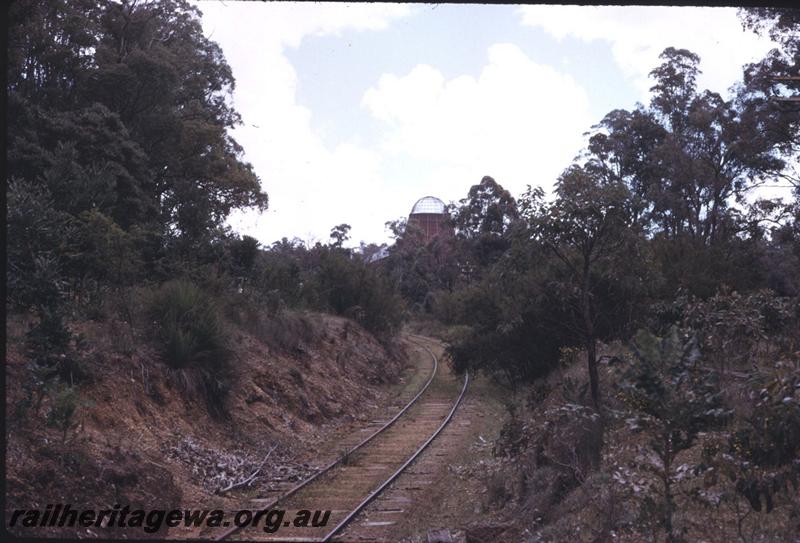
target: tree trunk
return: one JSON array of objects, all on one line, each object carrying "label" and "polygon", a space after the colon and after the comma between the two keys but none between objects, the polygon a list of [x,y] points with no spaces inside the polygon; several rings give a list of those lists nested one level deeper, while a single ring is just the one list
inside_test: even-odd
[{"label": "tree trunk", "polygon": [[674,502],[671,485],[671,467],[673,456],[670,435],[666,435],[664,441],[664,454],[662,459],[664,471],[662,475],[663,479],[665,505],[664,516],[664,526],[667,538],[667,543],[676,543],[676,539],[673,532],[672,518],[674,507]]},{"label": "tree trunk", "polygon": [[585,337],[587,356],[587,362],[592,400],[595,408],[599,410],[599,383],[596,354],[596,342],[594,330],[594,322],[592,316],[592,311],[590,293],[589,260],[588,256],[584,260],[584,272],[581,304],[583,316]]},{"label": "tree trunk", "polygon": [[599,395],[599,380],[597,367],[596,350],[596,342],[593,336],[587,339],[586,345],[587,355],[587,364],[589,376],[591,393],[593,404],[596,409],[599,409],[600,404]]}]

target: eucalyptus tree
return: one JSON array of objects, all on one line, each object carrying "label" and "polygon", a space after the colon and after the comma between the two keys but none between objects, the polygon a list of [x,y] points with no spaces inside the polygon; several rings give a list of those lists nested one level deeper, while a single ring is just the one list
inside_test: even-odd
[{"label": "eucalyptus tree", "polygon": [[459,205],[452,210],[454,224],[459,247],[458,255],[461,260],[462,271],[467,275],[468,282],[473,276],[480,276],[511,246],[506,234],[510,226],[518,217],[517,203],[511,193],[490,176],[484,176],[479,183],[471,186],[466,197],[459,201]]},{"label": "eucalyptus tree", "polygon": [[94,210],[110,217],[126,231],[138,226],[159,236],[179,238],[187,248],[206,244],[219,230],[232,209],[246,207],[266,208],[267,199],[251,166],[243,160],[242,149],[228,131],[242,121],[229,100],[235,80],[219,46],[203,35],[199,10],[184,0],[130,2],[43,1],[23,0],[10,6],[8,70],[9,171],[15,176],[46,187],[58,209],[74,215]]},{"label": "eucalyptus tree", "polygon": [[562,174],[556,184],[555,197],[551,202],[545,201],[541,189],[529,189],[520,201],[523,215],[529,223],[533,239],[544,246],[561,265],[551,278],[552,287],[562,296],[564,304],[571,308],[571,320],[565,323],[583,343],[587,354],[586,358],[592,399],[596,407],[600,404],[596,345],[599,335],[609,330],[608,317],[614,313],[613,304],[617,304],[623,298],[612,301],[616,296],[608,297],[601,306],[601,290],[604,284],[618,282],[632,263],[637,260],[637,236],[632,216],[630,191],[623,183],[605,180],[593,174],[583,166],[573,165]]},{"label": "eucalyptus tree", "polygon": [[587,170],[609,182],[623,183],[630,189],[632,218],[653,242],[652,246],[664,272],[668,296],[680,287],[703,296],[711,295],[722,282],[738,288],[751,288],[758,279],[744,270],[756,270],[760,244],[748,234],[752,227],[747,215],[748,197],[757,186],[791,170],[790,138],[786,135],[788,119],[777,114],[767,99],[740,87],[729,100],[714,92],[699,89],[700,58],[690,51],[669,47],[661,55],[661,62],[650,74],[654,82],[651,101],[632,110],[614,110],[594,127],[585,154]]}]

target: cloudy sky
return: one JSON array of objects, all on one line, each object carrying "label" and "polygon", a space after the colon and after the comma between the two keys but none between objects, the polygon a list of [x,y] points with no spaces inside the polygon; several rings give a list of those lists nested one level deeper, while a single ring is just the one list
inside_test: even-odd
[{"label": "cloudy sky", "polygon": [[352,245],[361,240],[380,243],[389,239],[384,222],[406,216],[416,199],[431,194],[447,202],[462,199],[472,184],[489,174],[517,196],[530,184],[548,188],[584,145],[583,134],[613,108],[629,108],[648,99],[648,73],[658,64],[658,55],[668,45],[690,49],[702,58],[699,85],[724,94],[741,75],[741,65],[762,57],[771,47],[770,42],[743,30],[734,8],[537,6],[305,3],[197,2],[203,14],[204,33],[221,46],[237,80],[233,101],[245,123],[232,134],[243,147],[271,200],[268,212],[234,213],[229,222],[239,233],[252,235],[266,244],[283,237],[326,241],[332,226],[345,222],[352,225]]}]

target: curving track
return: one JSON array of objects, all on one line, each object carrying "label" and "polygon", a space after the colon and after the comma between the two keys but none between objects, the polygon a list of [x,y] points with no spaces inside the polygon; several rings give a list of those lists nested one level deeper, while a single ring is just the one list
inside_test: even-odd
[{"label": "curving track", "polygon": [[[261,541],[314,541],[318,542],[337,541],[336,537],[364,508],[413,463],[419,454],[429,445],[451,420],[468,386],[468,375],[460,382],[446,371],[440,371],[437,357],[429,347],[422,342],[425,338],[412,342],[427,352],[432,359],[432,369],[430,377],[414,398],[393,417],[339,458],[328,465],[318,473],[265,504],[260,504],[258,509],[270,510],[278,508],[286,510],[286,519],[292,519],[297,510],[332,510],[327,526],[317,528],[285,526],[272,535],[263,531],[263,525],[239,529],[233,527],[220,535],[217,539]],[[348,538],[363,539],[349,533]]]}]

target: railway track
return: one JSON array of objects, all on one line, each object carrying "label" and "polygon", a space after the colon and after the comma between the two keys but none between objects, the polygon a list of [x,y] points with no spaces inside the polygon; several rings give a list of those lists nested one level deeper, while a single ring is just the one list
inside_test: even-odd
[{"label": "railway track", "polygon": [[[440,371],[437,356],[422,340],[416,339],[413,343],[427,353],[433,362],[430,377],[413,398],[388,421],[380,421],[380,426],[314,475],[266,502],[261,501],[251,510],[272,511],[279,509],[286,511],[286,519],[293,519],[298,510],[330,511],[328,522],[322,527],[296,527],[287,522],[275,533],[266,533],[263,520],[259,525],[241,528],[233,526],[218,536],[216,540],[284,541],[308,541],[319,542],[338,541],[337,537],[371,501],[378,497],[392,482],[411,466],[418,457],[449,423],[460,403],[468,386],[469,376],[465,376],[462,384],[446,371]],[[347,540],[370,541],[369,537],[354,536],[350,530]]]}]

